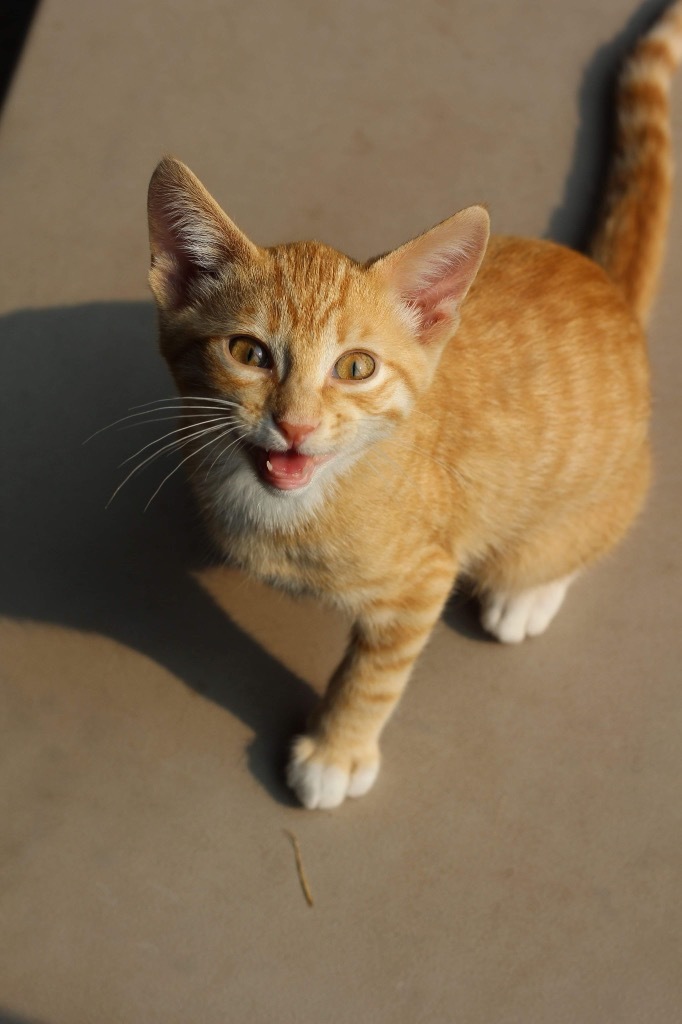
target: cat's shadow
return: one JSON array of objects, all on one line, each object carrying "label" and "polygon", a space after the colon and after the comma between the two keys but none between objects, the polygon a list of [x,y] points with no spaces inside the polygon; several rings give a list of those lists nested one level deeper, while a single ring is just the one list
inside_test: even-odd
[{"label": "cat's shadow", "polygon": [[35,1018],[28,1018],[19,1015],[11,1011],[0,1008],[0,1024],[40,1024]]},{"label": "cat's shadow", "polygon": [[254,732],[248,755],[252,772],[279,802],[293,802],[281,780],[288,738],[303,725],[316,699],[312,688],[285,668],[236,625],[191,574],[207,562],[209,551],[193,512],[181,471],[168,481],[146,513],[143,506],[159,481],[178,461],[177,456],[140,475],[105,511],[105,503],[126,471],[116,469],[124,457],[175,425],[162,422],[146,430],[106,431],[83,446],[84,439],[138,403],[173,394],[173,387],[154,346],[155,328],[153,309],[149,303],[107,303],[17,313],[0,319],[4,393],[0,411],[2,570],[0,577],[0,614],[101,634],[145,654],[201,694],[228,709]]},{"label": "cat's shadow", "polygon": [[615,37],[609,40],[596,51],[584,69],[577,99],[579,124],[574,143],[572,160],[565,180],[563,196],[550,216],[545,237],[583,251],[589,243],[602,201],[612,147],[614,115],[614,88],[618,71],[636,41],[658,18],[668,4],[660,0],[647,0],[641,3]]},{"label": "cat's shadow", "polygon": [[484,630],[480,622],[480,605],[467,580],[459,578],[456,588],[451,595],[443,611],[442,618],[449,627],[460,635],[469,639],[489,643],[499,643],[491,635]]}]

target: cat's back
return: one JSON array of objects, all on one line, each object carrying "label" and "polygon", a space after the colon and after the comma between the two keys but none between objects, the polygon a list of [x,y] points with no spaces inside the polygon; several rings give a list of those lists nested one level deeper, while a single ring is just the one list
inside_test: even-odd
[{"label": "cat's back", "polygon": [[493,236],[478,276],[463,307],[461,326],[444,356],[445,375],[469,374],[481,390],[500,388],[509,399],[517,392],[520,406],[544,397],[545,403],[565,405],[578,416],[583,409],[627,405],[633,418],[644,416],[648,409],[648,365],[644,331],[619,289],[596,262],[568,248],[549,241]]},{"label": "cat's back", "polygon": [[430,406],[442,409],[441,444],[456,455],[458,467],[470,483],[467,493],[477,515],[484,509],[487,520],[512,520],[521,505],[541,517],[558,515],[567,502],[586,501],[609,486],[616,489],[619,480],[642,474],[632,466],[646,463],[649,410],[648,364],[643,330],[618,289],[598,265],[578,253],[548,241],[493,237],[478,277],[464,304],[460,328],[447,346],[432,390]]},{"label": "cat's back", "polygon": [[534,332],[536,340],[546,339],[549,333],[558,338],[567,331],[572,339],[581,337],[586,340],[601,328],[606,334],[626,334],[629,340],[644,340],[643,332],[620,290],[601,267],[589,258],[565,246],[546,240],[521,238],[510,236],[492,236],[482,266],[466,301],[462,319],[462,330],[493,330],[499,338],[501,328],[522,324],[527,332]]}]

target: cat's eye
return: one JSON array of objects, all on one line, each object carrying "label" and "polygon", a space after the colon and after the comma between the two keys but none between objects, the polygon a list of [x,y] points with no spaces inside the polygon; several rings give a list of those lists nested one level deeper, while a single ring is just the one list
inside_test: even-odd
[{"label": "cat's eye", "polygon": [[334,367],[333,375],[341,380],[350,381],[357,381],[366,380],[374,374],[377,365],[375,359],[366,352],[357,351],[344,354],[337,361]]},{"label": "cat's eye", "polygon": [[232,358],[241,364],[257,368],[266,369],[272,367],[272,358],[266,346],[254,338],[247,336],[237,336],[229,340],[227,347]]}]

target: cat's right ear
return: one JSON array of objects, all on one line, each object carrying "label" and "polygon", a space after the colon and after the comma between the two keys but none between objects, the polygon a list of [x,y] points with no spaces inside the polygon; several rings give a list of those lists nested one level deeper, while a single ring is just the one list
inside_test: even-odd
[{"label": "cat's right ear", "polygon": [[473,206],[463,210],[392,252],[376,260],[370,267],[370,273],[384,285],[419,341],[426,345],[446,340],[457,327],[460,307],[477,273],[485,253],[490,231],[489,215],[483,206]]},{"label": "cat's right ear", "polygon": [[188,305],[201,290],[202,283],[219,275],[229,264],[250,262],[258,258],[259,250],[226,215],[196,177],[184,164],[172,157],[165,157],[158,165],[151,178],[148,194],[148,212],[151,255],[150,287],[161,308],[176,310]]}]

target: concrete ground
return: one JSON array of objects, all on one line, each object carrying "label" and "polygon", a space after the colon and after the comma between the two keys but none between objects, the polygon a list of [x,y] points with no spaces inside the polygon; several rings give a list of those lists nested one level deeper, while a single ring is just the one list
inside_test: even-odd
[{"label": "concrete ground", "polygon": [[[2,510],[0,778],[0,1022],[39,1024],[449,1022],[469,1024],[677,1024],[682,1011],[682,682],[680,520],[682,191],[677,187],[665,274],[651,327],[657,479],[641,522],[618,552],[577,584],[547,636],[512,649],[484,639],[470,607],[457,598],[437,630],[385,739],[385,769],[373,793],[334,812],[308,813],[294,805],[281,781],[287,737],[303,720],[343,644],[344,622],[308,604],[295,604],[207,561],[179,473],[143,515],[144,503],[163,476],[158,463],[104,507],[123,472],[116,466],[152,436],[131,430],[84,438],[134,405],[172,393],[156,349],[147,285],[145,194],[148,177],[163,151],[185,159],[249,235],[262,244],[314,235],[359,258],[388,249],[472,201],[488,202],[496,230],[580,242],[589,223],[605,152],[607,88],[619,55],[658,6],[626,0],[464,3],[460,0],[212,2],[44,0],[0,123]],[[305,902],[287,829],[297,835],[315,906]],[[682,85],[674,93],[674,144],[682,159]]]}]

